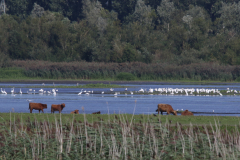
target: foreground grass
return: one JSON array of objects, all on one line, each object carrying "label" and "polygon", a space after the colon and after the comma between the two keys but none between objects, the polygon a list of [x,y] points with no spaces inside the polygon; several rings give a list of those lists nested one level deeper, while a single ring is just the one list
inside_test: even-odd
[{"label": "foreground grass", "polygon": [[196,116],[198,117],[168,116],[138,115],[124,114],[102,115],[90,115],[82,114],[78,115],[62,114],[38,114],[16,113],[0,113],[0,159],[240,159],[239,118],[237,117]]}]

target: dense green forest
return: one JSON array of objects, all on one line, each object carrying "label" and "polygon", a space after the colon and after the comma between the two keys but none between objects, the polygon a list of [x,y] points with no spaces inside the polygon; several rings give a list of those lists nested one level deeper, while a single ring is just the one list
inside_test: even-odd
[{"label": "dense green forest", "polygon": [[233,0],[140,0],[33,0],[5,0],[5,8],[6,12],[4,15],[3,2],[0,11],[0,67],[11,67],[14,60],[35,61],[63,62],[118,63],[125,63],[140,62],[146,64],[156,64],[178,66],[196,64],[208,64],[213,63],[219,66],[233,66],[240,65],[240,39],[239,35],[240,27],[240,2]]}]

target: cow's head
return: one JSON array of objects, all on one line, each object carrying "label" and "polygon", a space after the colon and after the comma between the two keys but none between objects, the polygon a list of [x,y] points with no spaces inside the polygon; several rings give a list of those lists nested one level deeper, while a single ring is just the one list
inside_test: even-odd
[{"label": "cow's head", "polygon": [[65,106],[65,104],[63,102],[61,105],[62,110]]},{"label": "cow's head", "polygon": [[174,109],[173,114],[176,115],[177,115],[177,113]]}]

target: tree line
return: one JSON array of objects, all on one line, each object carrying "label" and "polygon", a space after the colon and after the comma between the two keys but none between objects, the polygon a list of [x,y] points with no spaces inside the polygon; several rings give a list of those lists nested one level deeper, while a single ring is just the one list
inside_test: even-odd
[{"label": "tree line", "polygon": [[240,2],[233,0],[194,0],[190,1],[186,0],[181,1],[177,0],[91,0],[17,0],[6,0],[6,15],[0,8],[0,54],[1,58],[0,63],[1,67],[7,66],[12,60],[36,60],[58,62],[70,62],[77,61],[115,63],[133,62],[154,63],[162,63],[176,65],[186,65],[194,63],[211,62],[215,62],[224,65],[240,65],[240,40],[239,36],[240,20]]}]

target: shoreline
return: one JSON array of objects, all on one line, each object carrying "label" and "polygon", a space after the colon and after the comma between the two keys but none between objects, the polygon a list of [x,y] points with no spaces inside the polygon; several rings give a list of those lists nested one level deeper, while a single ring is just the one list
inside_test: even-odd
[{"label": "shoreline", "polygon": [[197,85],[195,84],[202,85],[227,85],[236,84],[240,84],[239,82],[216,82],[208,81],[210,82],[205,81],[201,82],[190,82],[172,81],[120,81],[102,80],[0,80],[0,83],[4,83],[23,84],[39,84],[43,83],[48,84],[77,84],[75,83],[84,84],[95,84],[99,83],[108,84],[125,84],[144,85],[183,85],[187,84],[190,85]]}]

